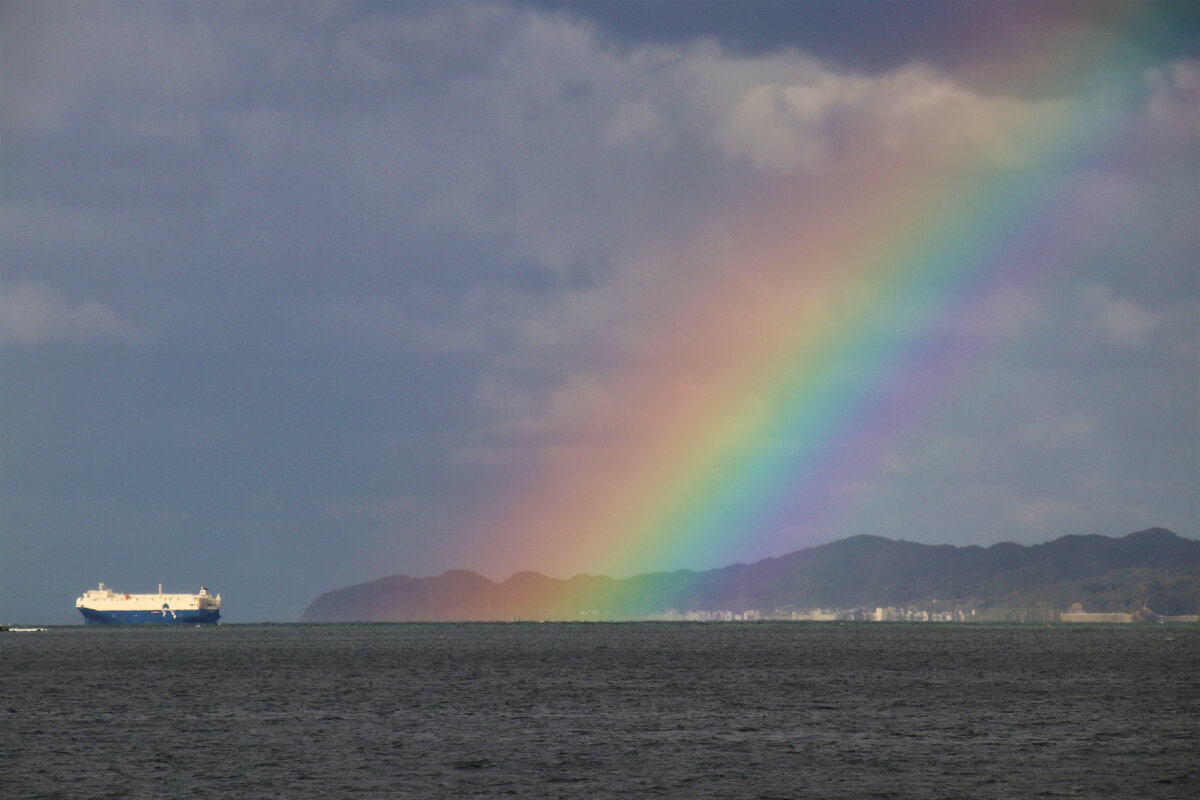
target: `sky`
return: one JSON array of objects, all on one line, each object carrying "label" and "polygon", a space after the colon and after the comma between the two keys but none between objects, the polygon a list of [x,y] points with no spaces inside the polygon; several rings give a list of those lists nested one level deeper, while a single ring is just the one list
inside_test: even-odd
[{"label": "sky", "polygon": [[101,581],[123,591],[221,591],[227,622],[292,621],[321,592],[394,574],[429,576],[460,567],[500,580],[525,569],[557,577],[708,568],[771,557],[858,534],[954,545],[1035,544],[1073,533],[1118,536],[1155,526],[1200,536],[1200,28],[1196,3],[943,2],[89,3],[2,1],[0,16],[0,623],[75,623],[74,597]]}]

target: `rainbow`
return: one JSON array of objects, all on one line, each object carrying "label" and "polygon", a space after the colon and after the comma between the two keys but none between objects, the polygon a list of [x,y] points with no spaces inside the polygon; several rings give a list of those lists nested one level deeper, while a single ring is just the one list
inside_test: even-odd
[{"label": "rainbow", "polygon": [[[1036,287],[1087,254],[1086,249],[1060,241],[1083,189],[1069,177],[1075,164],[1122,143],[1122,87],[1114,85],[1111,102],[1046,102],[1039,118],[1022,128],[1019,163],[949,158],[904,165],[877,157],[816,197],[800,184],[781,189],[707,226],[673,256],[689,264],[689,279],[651,313],[650,334],[605,374],[597,391],[604,429],[525,474],[506,506],[479,523],[484,565],[509,552],[537,554],[536,563],[564,575],[585,572],[624,576],[702,561],[714,567],[748,553],[781,554],[837,532],[838,516],[878,471],[889,452],[918,427],[994,344],[970,333],[971,322],[1000,291]],[[1135,70],[1121,70],[1122,42],[1077,43],[1069,79],[1082,81],[1098,68],[1132,82]]]}]

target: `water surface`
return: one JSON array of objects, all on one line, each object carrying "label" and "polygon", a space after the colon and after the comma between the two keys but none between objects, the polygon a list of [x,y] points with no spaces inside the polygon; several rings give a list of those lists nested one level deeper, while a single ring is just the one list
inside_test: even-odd
[{"label": "water surface", "polygon": [[597,623],[66,628],[0,636],[0,795],[9,798],[295,798],[299,797],[744,798],[1187,798],[1200,796],[1200,633],[1196,626],[986,626],[982,625]]}]

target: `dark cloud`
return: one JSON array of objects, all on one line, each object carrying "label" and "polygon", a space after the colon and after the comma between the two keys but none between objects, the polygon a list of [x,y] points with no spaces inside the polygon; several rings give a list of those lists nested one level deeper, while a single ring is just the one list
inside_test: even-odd
[{"label": "dark cloud", "polygon": [[1133,0],[1098,3],[1085,0],[954,3],[941,0],[846,0],[842,2],[793,2],[789,0],[710,0],[706,2],[655,0],[627,3],[596,0],[529,0],[532,7],[591,22],[622,47],[648,43],[678,45],[707,37],[733,53],[752,56],[790,48],[811,54],[837,67],[874,72],[890,70],[915,62],[928,63],[952,72],[988,61],[1020,61],[1047,57],[1036,37],[1038,30],[1055,29],[1066,47],[1078,32],[1152,44],[1139,58],[1148,66],[1163,57],[1193,57],[1200,28],[1200,14],[1193,3],[1177,0],[1147,6]]}]

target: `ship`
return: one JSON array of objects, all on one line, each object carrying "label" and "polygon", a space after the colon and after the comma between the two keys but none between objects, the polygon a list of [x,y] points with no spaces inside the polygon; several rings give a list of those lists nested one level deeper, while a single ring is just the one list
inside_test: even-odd
[{"label": "ship", "polygon": [[101,582],[98,589],[85,591],[76,601],[76,607],[83,616],[86,623],[112,625],[135,624],[196,624],[217,623],[220,615],[221,598],[219,594],[213,596],[207,588],[202,586],[197,594],[164,594],[160,583],[157,593],[135,594],[116,592]]}]

